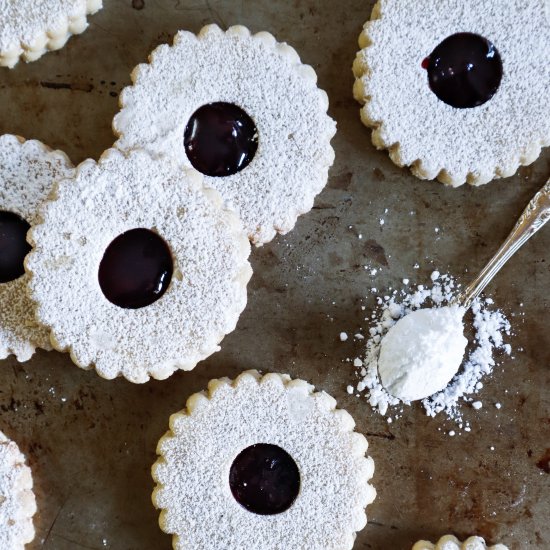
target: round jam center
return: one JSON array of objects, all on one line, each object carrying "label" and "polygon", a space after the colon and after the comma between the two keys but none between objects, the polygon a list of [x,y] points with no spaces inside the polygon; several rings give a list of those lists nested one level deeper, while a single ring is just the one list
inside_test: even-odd
[{"label": "round jam center", "polygon": [[131,309],[136,309],[148,306],[158,300],[166,291],[170,283],[173,272],[173,262],[171,253],[165,241],[155,233],[147,229],[138,228],[125,232],[113,240],[106,250],[100,264],[98,276],[101,289],[106,298],[112,303],[122,308]]},{"label": "round jam center", "polygon": [[231,467],[229,477],[230,487],[234,497],[238,503],[251,512],[262,515],[272,515],[281,513],[290,508],[299,493],[300,485],[300,475],[297,465],[289,454],[278,446],[269,444],[258,444],[247,448],[238,455]]},{"label": "round jam center", "polygon": [[16,279],[20,277],[24,274],[24,258],[31,249],[30,245],[26,242],[26,235],[31,226],[15,213],[4,211],[0,211],[0,283],[5,283]]},{"label": "round jam center", "polygon": [[253,159],[258,147],[258,134],[254,122],[244,110],[237,106],[229,103],[218,102],[202,106],[191,117],[185,130],[184,143],[186,153],[194,168],[205,175],[216,177],[228,176],[243,170]]},{"label": "round jam center", "polygon": [[472,108],[483,104],[492,98],[498,89],[503,75],[502,61],[499,53],[493,44],[482,36],[470,33],[459,33],[450,36],[440,43],[423,63],[423,67],[427,69],[430,88],[440,100],[456,108]]}]

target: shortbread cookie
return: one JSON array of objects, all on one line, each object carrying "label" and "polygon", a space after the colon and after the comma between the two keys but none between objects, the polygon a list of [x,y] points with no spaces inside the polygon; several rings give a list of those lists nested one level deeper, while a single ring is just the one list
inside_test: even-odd
[{"label": "shortbread cookie", "polygon": [[24,273],[24,257],[30,249],[25,236],[30,226],[36,223],[38,209],[48,196],[56,180],[72,176],[74,172],[72,165],[67,156],[59,151],[53,151],[38,141],[26,141],[22,138],[11,135],[2,135],[0,139],[0,336],[0,359],[4,359],[11,354],[15,355],[19,361],[26,361],[32,356],[36,348],[51,349],[49,331],[36,322],[34,312],[34,305],[27,295],[27,277]]},{"label": "shortbread cookie", "polygon": [[361,118],[366,125],[373,128],[372,139],[375,147],[388,149],[392,160],[399,166],[410,166],[414,174],[421,179],[438,179],[446,184],[457,186],[466,182],[478,186],[495,178],[512,176],[519,166],[532,163],[539,155],[542,147],[550,144],[550,104],[548,100],[550,85],[550,65],[548,61],[548,45],[550,41],[550,19],[547,14],[547,0],[531,0],[500,2],[497,8],[492,0],[420,0],[413,2],[394,0],[380,0],[373,9],[371,21],[367,22],[359,40],[360,49],[353,66],[355,77],[354,96],[362,105]]},{"label": "shortbread cookie", "polygon": [[78,167],[74,180],[65,180],[56,185],[54,199],[41,210],[42,223],[31,230],[28,237],[34,248],[27,258],[26,267],[30,273],[29,290],[37,305],[37,318],[52,330],[52,344],[60,351],[69,350],[74,363],[86,370],[94,365],[101,377],[111,379],[121,375],[134,383],[146,382],[149,378],[164,379],[178,369],[189,370],[217,350],[224,335],[233,330],[246,302],[246,286],[252,272],[247,259],[251,247],[235,214],[223,210],[217,192],[203,190],[201,174],[185,169],[169,159],[155,161],[144,151],[135,150],[127,156],[113,149],[105,152],[98,163],[88,159]]},{"label": "shortbread cookie", "polygon": [[12,68],[16,65],[20,58],[28,62],[35,61],[49,50],[56,50],[63,47],[71,35],[82,33],[87,27],[87,15],[97,12],[102,6],[102,0],[0,0],[0,65]]},{"label": "shortbread cookie", "polygon": [[488,546],[485,542],[483,538],[476,536],[470,537],[462,543],[455,537],[451,535],[441,537],[438,542],[434,544],[427,541],[419,541],[413,546],[412,550],[508,550],[507,546],[500,544],[492,546]]},{"label": "shortbread cookie", "polygon": [[0,549],[5,550],[23,550],[25,545],[33,540],[35,533],[32,519],[36,511],[35,497],[32,490],[33,486],[31,471],[25,463],[25,458],[16,444],[0,432]]},{"label": "shortbread cookie", "polygon": [[298,216],[312,209],[314,198],[325,186],[334,155],[330,142],[335,132],[335,122],[327,115],[328,101],[326,93],[317,87],[315,71],[309,66],[303,65],[294,49],[284,43],[277,43],[271,34],[264,32],[253,35],[243,26],[234,26],[223,32],[216,24],[203,27],[198,36],[181,30],[175,37],[173,46],[161,45],[149,56],[150,63],[137,66],[132,73],[133,86],[125,89],[120,96],[121,110],[113,122],[114,131],[119,137],[116,146],[123,150],[142,147],[156,153],[166,153],[205,174],[205,184],[220,192],[227,204],[239,214],[251,240],[257,244],[268,242],[277,232],[284,233],[292,229]]},{"label": "shortbread cookie", "polygon": [[161,510],[159,524],[165,532],[174,535],[173,546],[175,550],[240,550],[244,549],[343,550],[352,548],[356,533],[366,525],[365,507],[374,500],[376,492],[369,482],[375,469],[371,457],[365,457],[367,442],[364,436],[353,431],[355,423],[346,411],[336,409],[336,401],[324,392],[315,393],[312,386],[301,380],[291,380],[288,375],[268,374],[262,377],[255,370],[242,373],[235,381],[224,379],[210,381],[207,392],[194,394],[188,399],[186,409],[170,417],[170,429],[159,442],[157,452],[160,456],[152,471],[156,486],[153,495],[153,504]]}]

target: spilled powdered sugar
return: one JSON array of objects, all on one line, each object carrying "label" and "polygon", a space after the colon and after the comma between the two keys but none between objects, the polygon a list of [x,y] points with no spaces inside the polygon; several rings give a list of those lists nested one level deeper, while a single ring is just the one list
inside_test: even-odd
[{"label": "spilled powdered sugar", "polygon": [[[399,399],[389,394],[381,384],[378,373],[378,360],[382,338],[400,318],[420,308],[445,306],[457,295],[459,287],[452,276],[434,271],[431,276],[432,284],[431,289],[419,284],[415,289],[396,291],[390,296],[377,297],[377,305],[370,318],[372,324],[370,328],[364,355],[355,359],[353,363],[359,380],[352,392],[348,385],[348,393],[360,394],[365,393],[371,406],[382,415],[386,415],[389,407],[411,403]],[[445,389],[423,400],[422,404],[427,414],[432,417],[439,413],[443,412],[451,419],[461,422],[462,416],[459,407],[461,400],[472,401],[472,396],[484,386],[480,380],[491,373],[496,363],[495,351],[500,350],[509,355],[512,347],[504,341],[504,335],[510,335],[510,324],[502,312],[491,308],[493,301],[489,298],[477,298],[471,307],[465,318],[466,327],[471,322],[473,333],[463,364],[459,371]],[[404,280],[404,284],[408,285],[408,280]]]}]

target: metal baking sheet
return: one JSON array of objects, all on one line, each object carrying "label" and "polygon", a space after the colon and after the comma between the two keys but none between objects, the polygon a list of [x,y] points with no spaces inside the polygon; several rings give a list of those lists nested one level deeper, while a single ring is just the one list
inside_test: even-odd
[{"label": "metal baking sheet", "polygon": [[[267,30],[296,48],[304,61],[317,69],[320,86],[330,94],[330,113],[337,121],[336,158],[327,187],[317,200],[314,210],[300,219],[294,231],[253,252],[254,275],[249,288],[249,303],[235,331],[224,340],[222,350],[189,373],[178,373],[168,381],[136,386],[122,380],[110,382],[76,368],[65,354],[40,352],[25,365],[9,358],[0,365],[0,429],[19,442],[33,469],[39,508],[35,523],[38,535],[29,549],[169,550],[172,539],[160,531],[150,497],[153,484],[149,472],[157,441],[167,428],[169,415],[183,407],[189,394],[204,388],[210,377],[233,376],[247,368],[285,372],[308,380],[336,397],[355,417],[358,429],[368,437],[376,468],[374,481],[379,497],[368,509],[369,525],[357,536],[356,549],[408,550],[418,538],[435,539],[448,532],[483,535],[489,541],[507,543],[511,549],[550,549],[550,391],[550,358],[548,328],[550,268],[550,230],[544,229],[513,258],[489,288],[497,304],[509,314],[514,327],[513,353],[486,383],[480,395],[485,406],[479,411],[463,407],[473,432],[452,438],[446,432],[454,427],[442,417],[427,418],[419,407],[407,408],[402,419],[390,425],[368,407],[366,400],[347,395],[346,387],[354,377],[346,358],[361,351],[356,344],[339,342],[338,333],[364,326],[361,302],[369,309],[375,304],[367,289],[396,287],[404,276],[425,283],[435,266],[466,281],[495,252],[531,196],[550,174],[550,152],[511,178],[479,188],[448,189],[438,183],[419,181],[371,146],[369,131],[361,125],[351,91],[353,80],[350,67],[357,49],[357,37],[372,8],[373,0],[205,0],[104,0],[105,9],[92,18],[89,30],[60,51],[0,73],[0,131],[37,139],[67,152],[74,162],[97,157],[114,142],[110,122],[118,107],[118,93],[130,82],[129,73],[157,45],[169,41],[178,29],[199,30],[205,23],[244,24],[254,31]],[[364,266],[382,267],[374,281]]]}]

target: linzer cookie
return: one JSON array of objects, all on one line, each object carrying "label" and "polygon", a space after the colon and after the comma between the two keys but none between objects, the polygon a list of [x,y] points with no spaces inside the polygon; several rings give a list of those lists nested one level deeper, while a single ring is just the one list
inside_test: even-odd
[{"label": "linzer cookie", "polygon": [[365,456],[367,445],[365,437],[354,431],[354,421],[346,411],[336,409],[336,401],[324,392],[316,393],[311,385],[285,375],[269,374],[262,377],[255,371],[247,371],[233,381],[224,379],[210,381],[207,392],[195,394],[188,399],[186,409],[170,417],[170,430],[159,442],[157,451],[160,456],[153,468],[153,476],[157,484],[152,501],[160,511],[160,527],[173,536],[173,548],[179,550],[234,550],[249,549],[341,550],[353,548],[356,533],[366,525],[365,507],[374,500],[376,492],[369,483],[374,471],[373,459]]},{"label": "linzer cookie", "polygon": [[508,550],[507,546],[499,544],[492,546],[487,545],[482,537],[474,536],[470,537],[463,542],[452,535],[447,535],[440,538],[438,542],[434,544],[427,541],[419,541],[413,546],[412,550]]},{"label": "linzer cookie", "polygon": [[253,35],[243,26],[230,27],[225,33],[215,25],[208,25],[197,35],[182,30],[177,34],[172,46],[162,45],[150,55],[149,64],[138,65],[132,73],[133,85],[121,93],[121,112],[115,116],[113,127],[119,138],[115,146],[123,150],[143,147],[154,153],[165,153],[204,174],[206,186],[216,189],[242,220],[251,240],[257,244],[268,242],[277,232],[284,233],[292,229],[298,216],[312,209],[314,198],[325,186],[334,155],[330,142],[335,132],[335,122],[327,115],[328,101],[326,93],[317,87],[315,70],[302,64],[296,51],[285,43],[278,43],[271,34],[263,32]]},{"label": "linzer cookie", "polygon": [[360,50],[353,65],[355,77],[354,96],[362,104],[361,117],[365,125],[373,128],[372,141],[377,148],[389,150],[390,157],[398,166],[409,166],[416,176],[423,179],[437,179],[454,187],[466,183],[480,185],[493,179],[513,175],[519,166],[532,163],[539,155],[542,147],[550,144],[550,108],[548,100],[550,85],[550,66],[548,62],[548,45],[550,41],[550,23],[545,0],[499,2],[498,9],[491,0],[454,0],[402,2],[398,0],[380,0],[373,9],[371,21],[367,22],[359,40]]},{"label": "linzer cookie", "polygon": [[11,135],[2,135],[0,139],[0,336],[0,360],[13,353],[19,361],[26,361],[32,356],[36,348],[51,349],[49,331],[35,321],[34,305],[27,295],[27,277],[24,270],[24,259],[30,248],[25,238],[30,227],[37,222],[38,209],[48,196],[56,180],[72,176],[74,171],[71,163],[66,155],[59,151],[53,151],[38,141],[26,141],[22,138]]},{"label": "linzer cookie", "polygon": [[29,292],[37,304],[37,318],[52,330],[52,344],[60,351],[70,351],[73,361],[84,369],[95,368],[102,377],[109,379],[122,376],[135,383],[145,382],[150,378],[165,379],[178,369],[189,370],[217,350],[224,335],[233,330],[246,303],[246,286],[252,272],[247,259],[251,248],[240,222],[234,214],[222,209],[220,196],[213,190],[204,191],[201,175],[168,159],[156,163],[145,151],[133,151],[127,156],[113,149],[104,153],[99,162],[87,160],[78,167],[74,179],[63,180],[56,186],[54,200],[46,204],[40,214],[43,222],[29,233],[29,240],[35,246],[25,262],[30,275]]},{"label": "linzer cookie", "polygon": [[87,27],[87,15],[97,12],[102,6],[102,0],[0,0],[0,65],[12,68],[16,65],[20,58],[28,62],[36,60],[49,50],[56,50],[63,47],[71,35],[82,33]]},{"label": "linzer cookie", "polygon": [[0,547],[4,550],[23,550],[25,545],[33,540],[35,533],[32,519],[36,511],[35,497],[32,490],[33,486],[31,471],[25,463],[25,458],[15,443],[6,438],[4,434],[0,432]]}]

